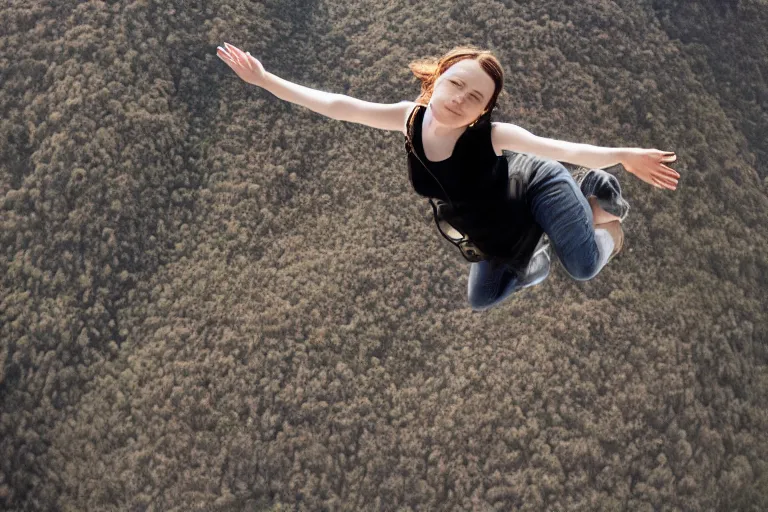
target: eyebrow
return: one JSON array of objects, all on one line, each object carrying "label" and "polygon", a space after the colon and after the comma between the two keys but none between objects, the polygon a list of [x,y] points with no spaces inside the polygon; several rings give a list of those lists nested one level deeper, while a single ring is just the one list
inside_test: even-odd
[{"label": "eyebrow", "polygon": [[[484,96],[481,92],[477,90],[473,90],[472,92],[475,92],[480,96],[481,100],[484,99]],[[466,82],[462,79],[458,77],[455,78],[461,81],[461,82],[465,84]]]}]

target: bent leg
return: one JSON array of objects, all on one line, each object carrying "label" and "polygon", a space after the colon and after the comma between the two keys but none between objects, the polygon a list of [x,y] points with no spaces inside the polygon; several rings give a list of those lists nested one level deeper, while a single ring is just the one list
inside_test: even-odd
[{"label": "bent leg", "polygon": [[544,281],[549,274],[550,264],[550,257],[546,247],[542,247],[533,257],[529,263],[525,273],[519,274],[502,264],[486,261],[471,264],[468,285],[468,299],[473,310],[480,311],[488,309],[501,303],[514,293],[520,290],[534,286]]},{"label": "bent leg", "polygon": [[[524,165],[534,165],[538,168],[528,187],[527,198],[534,218],[548,236],[551,245],[567,273],[577,280],[588,280],[596,276],[609,259],[613,251],[616,234],[595,226],[591,205],[567,169],[558,162],[532,157],[526,154]],[[522,286],[518,275],[500,262],[484,261],[471,264],[468,285],[468,300],[473,310],[482,311],[497,305],[519,290],[539,283],[543,278]],[[613,232],[622,228],[610,226]],[[621,213],[626,214],[626,209]]]},{"label": "bent leg", "polygon": [[507,268],[507,266],[494,260],[487,260],[471,264],[468,282],[468,300],[473,310],[482,311],[490,308],[502,302],[518,289],[517,285],[518,279],[515,273]]},{"label": "bent leg", "polygon": [[572,176],[563,165],[555,161],[536,159],[539,169],[529,185],[528,194],[531,211],[536,221],[547,234],[554,250],[567,273],[577,280],[588,280],[596,276],[608,260],[614,248],[614,242],[608,230],[593,227],[594,219],[590,205]]}]

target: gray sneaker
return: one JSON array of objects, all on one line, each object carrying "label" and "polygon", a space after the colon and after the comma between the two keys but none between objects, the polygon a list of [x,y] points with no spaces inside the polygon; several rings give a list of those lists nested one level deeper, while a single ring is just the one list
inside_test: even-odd
[{"label": "gray sneaker", "polygon": [[525,273],[521,278],[518,284],[519,289],[526,288],[540,283],[549,275],[551,264],[551,248],[547,234],[542,234],[529,263]]},{"label": "gray sneaker", "polygon": [[618,217],[622,223],[627,216],[630,208],[629,203],[621,196],[621,188],[618,179],[613,175],[601,169],[589,169],[581,168],[573,173],[573,177],[585,197],[595,196],[601,208],[607,212]]},{"label": "gray sneaker", "polygon": [[601,208],[620,219],[618,225],[607,227],[615,243],[614,248],[606,263],[610,262],[623,249],[624,235],[621,223],[626,219],[630,208],[628,203],[621,195],[621,189],[617,178],[611,174],[600,169],[589,169],[581,168],[573,173],[573,177],[585,197],[595,196]]}]

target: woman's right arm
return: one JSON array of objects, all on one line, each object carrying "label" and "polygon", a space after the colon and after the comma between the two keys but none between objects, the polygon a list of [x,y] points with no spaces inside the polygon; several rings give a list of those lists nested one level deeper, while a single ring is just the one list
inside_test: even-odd
[{"label": "woman's right arm", "polygon": [[368,102],[345,95],[321,91],[302,86],[280,78],[270,73],[266,73],[267,77],[262,87],[279,98],[304,107],[333,119],[361,124],[375,128],[403,132],[406,116],[415,104],[407,101],[392,104],[388,104]]},{"label": "woman's right arm", "polygon": [[248,53],[245,53],[233,46],[225,43],[226,49],[219,47],[217,53],[243,80],[254,85],[260,86],[279,98],[304,107],[333,119],[357,123],[380,129],[404,132],[404,127],[406,118],[416,103],[405,101],[393,104],[372,103],[344,95],[326,92],[305,87],[283,79],[265,71],[260,62]]}]

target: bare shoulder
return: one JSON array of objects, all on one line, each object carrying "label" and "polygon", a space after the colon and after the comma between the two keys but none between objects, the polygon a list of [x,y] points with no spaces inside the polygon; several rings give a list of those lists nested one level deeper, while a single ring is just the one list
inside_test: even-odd
[{"label": "bare shoulder", "polygon": [[491,134],[492,144],[495,152],[498,156],[502,156],[504,150],[513,150],[512,148],[516,146],[515,141],[519,139],[521,135],[525,130],[515,124],[500,122],[492,122]]},{"label": "bare shoulder", "polygon": [[[528,153],[551,159],[560,160],[561,156],[557,147],[559,141],[554,140],[537,136],[524,128],[514,124],[508,123],[493,123],[491,136],[494,149],[497,154],[501,154],[504,150],[521,153]],[[555,157],[551,155],[560,155]]]},{"label": "bare shoulder", "polygon": [[416,106],[421,104],[411,101],[403,100],[397,105],[402,105],[403,110],[402,115],[401,132],[405,135],[407,135],[407,123],[408,119]]},{"label": "bare shoulder", "polygon": [[491,125],[491,135],[492,145],[495,152],[497,156],[502,156],[503,146],[504,133],[506,129],[504,125],[508,125],[508,123],[492,122]]}]

